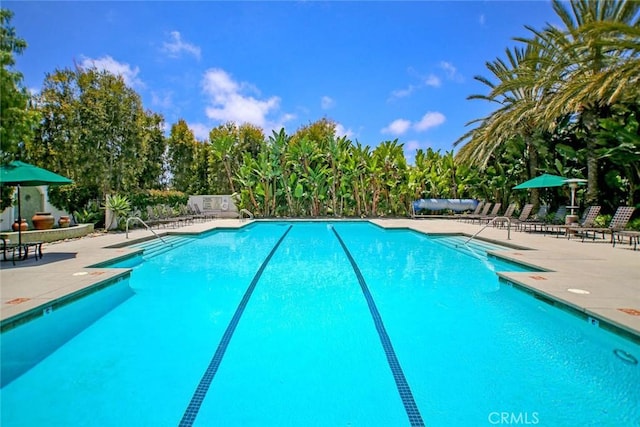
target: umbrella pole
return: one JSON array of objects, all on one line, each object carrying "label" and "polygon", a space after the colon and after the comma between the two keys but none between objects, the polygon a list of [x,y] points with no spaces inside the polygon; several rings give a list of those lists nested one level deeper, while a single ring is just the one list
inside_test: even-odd
[{"label": "umbrella pole", "polygon": [[22,245],[21,234],[22,228],[21,223],[22,225],[21,210],[21,203],[20,190],[20,186],[18,183],[17,187],[18,207],[18,254],[20,259],[22,256]]}]

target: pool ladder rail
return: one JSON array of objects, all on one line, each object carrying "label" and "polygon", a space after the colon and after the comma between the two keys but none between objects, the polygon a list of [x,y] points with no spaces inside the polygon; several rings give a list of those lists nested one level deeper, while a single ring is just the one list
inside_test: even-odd
[{"label": "pool ladder rail", "polygon": [[135,220],[139,222],[149,231],[164,243],[171,246],[172,245],[165,240],[148,226],[140,217],[130,217],[127,219],[126,226],[126,238],[128,239],[129,224],[131,220]]},{"label": "pool ladder rail", "polygon": [[507,223],[507,239],[511,241],[510,234],[511,218],[504,216],[498,216],[493,218],[479,230],[465,241],[465,244],[472,240],[474,238],[490,225],[495,223],[495,221],[499,220],[506,221]]},{"label": "pool ladder rail", "polygon": [[240,209],[239,214],[239,218],[240,220],[244,220],[246,218],[242,215],[244,214],[247,217],[252,220],[254,219],[254,214],[248,210],[243,208],[244,209]]}]

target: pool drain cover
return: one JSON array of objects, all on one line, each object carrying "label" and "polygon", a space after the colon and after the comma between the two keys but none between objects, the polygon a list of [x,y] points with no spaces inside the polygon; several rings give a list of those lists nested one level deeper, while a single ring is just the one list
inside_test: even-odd
[{"label": "pool drain cover", "polygon": [[631,354],[621,349],[614,349],[614,354],[620,359],[627,364],[636,365],[638,364],[638,360]]}]

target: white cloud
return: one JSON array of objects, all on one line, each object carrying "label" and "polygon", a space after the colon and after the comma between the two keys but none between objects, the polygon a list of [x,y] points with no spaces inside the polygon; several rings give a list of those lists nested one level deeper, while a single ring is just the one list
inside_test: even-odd
[{"label": "white cloud", "polygon": [[412,152],[422,147],[419,141],[415,140],[411,140],[407,142],[404,144],[405,151]]},{"label": "white cloud", "polygon": [[438,126],[443,123],[444,123],[446,119],[444,115],[438,112],[427,112],[422,118],[419,122],[415,123],[413,127],[415,130],[420,132],[428,130],[430,128]]},{"label": "white cloud", "polygon": [[335,104],[335,102],[331,97],[327,96],[323,96],[321,99],[321,107],[324,111],[325,110],[332,108]]},{"label": "white cloud", "polygon": [[340,123],[336,123],[335,131],[336,135],[336,137],[346,137],[350,140],[354,135],[354,133],[352,129],[347,129]]},{"label": "white cloud", "polygon": [[436,127],[445,122],[446,118],[442,113],[436,112],[427,112],[421,119],[420,121],[413,123],[409,120],[403,119],[397,119],[392,122],[386,127],[381,130],[382,133],[396,135],[396,136],[404,134],[411,129],[417,132],[423,132],[431,128]]},{"label": "white cloud", "polygon": [[160,93],[152,90],[151,95],[151,100],[152,106],[156,107],[160,107],[166,109],[171,108],[173,105],[172,96],[172,92],[168,92]]},{"label": "white cloud", "polygon": [[415,157],[417,149],[421,149],[425,150],[432,145],[428,142],[421,142],[417,140],[410,140],[404,144],[404,149],[405,157],[410,165],[415,165]]},{"label": "white cloud", "polygon": [[407,88],[394,90],[391,93],[391,98],[402,98],[406,97],[410,95],[415,91],[416,87],[417,86],[411,85],[410,84]]},{"label": "white cloud", "polygon": [[[410,84],[407,88],[394,90],[391,93],[390,99],[395,99],[407,97],[414,93],[416,91],[427,86],[432,87],[441,87],[441,79],[437,76],[433,74],[430,74],[426,76],[418,76],[420,80],[420,84]],[[410,71],[415,74],[418,74],[411,69]]]},{"label": "white cloud", "polygon": [[431,74],[430,75],[424,78],[424,85],[434,87],[439,87],[441,86],[441,82],[440,78],[435,75]]},{"label": "white cloud", "polygon": [[265,129],[270,122],[268,116],[279,109],[280,97],[275,96],[265,99],[257,99],[244,93],[248,88],[256,90],[249,83],[238,83],[225,71],[221,69],[210,69],[205,73],[202,84],[205,94],[210,95],[210,104],[205,111],[208,118],[223,122],[232,121],[239,124],[249,123]]},{"label": "white cloud", "polygon": [[180,57],[183,52],[192,55],[199,60],[201,56],[201,49],[197,46],[187,42],[183,41],[180,32],[176,31],[172,31],[170,34],[171,41],[163,43],[163,52],[167,53],[169,57],[174,58]]},{"label": "white cloud", "polygon": [[140,70],[137,66],[133,68],[128,64],[119,62],[107,55],[103,57],[95,59],[83,57],[82,62],[79,64],[82,69],[90,69],[94,68],[100,71],[107,71],[115,75],[121,76],[127,86],[134,87],[143,87],[144,85],[142,81],[137,77]]},{"label": "white cloud", "polygon": [[208,126],[201,123],[188,123],[188,127],[193,133],[196,139],[200,141],[205,141],[209,139],[209,134],[212,128]]},{"label": "white cloud", "polygon": [[405,133],[411,127],[411,123],[409,120],[401,119],[396,119],[390,124],[386,127],[381,130],[382,133],[386,133],[396,135],[401,135]]},{"label": "white cloud", "polygon": [[485,15],[483,14],[481,14],[479,18],[479,22],[481,26],[485,26],[484,25],[486,21]]},{"label": "white cloud", "polygon": [[273,130],[277,133],[284,127],[286,131],[286,123],[297,118],[297,116],[289,113],[285,113],[276,120],[274,121],[268,121],[263,128],[265,135],[270,136]]},{"label": "white cloud", "polygon": [[442,70],[444,70],[448,79],[453,80],[457,82],[461,82],[463,80],[461,75],[458,72],[455,66],[449,62],[445,61],[441,61],[439,65]]}]

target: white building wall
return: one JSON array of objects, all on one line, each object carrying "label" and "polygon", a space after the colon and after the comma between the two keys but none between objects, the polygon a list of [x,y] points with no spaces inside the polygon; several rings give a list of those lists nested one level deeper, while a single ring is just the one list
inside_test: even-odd
[{"label": "white building wall", "polygon": [[[35,187],[42,196],[42,208],[41,212],[50,212],[55,218],[57,227],[57,222],[60,217],[69,215],[70,214],[55,207],[49,202],[47,190],[49,186],[39,186]],[[17,218],[17,204],[4,210],[0,215],[0,230],[9,230],[14,222]],[[15,199],[17,192],[17,188],[12,197]],[[26,218],[30,221],[30,218]]]},{"label": "white building wall", "polygon": [[239,211],[233,200],[232,195],[190,195],[188,203],[191,207],[197,206],[201,212],[213,213],[223,218],[237,218],[239,215]]}]

